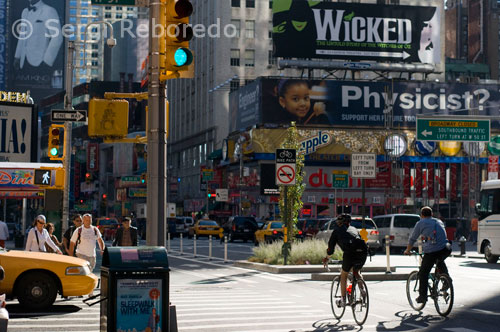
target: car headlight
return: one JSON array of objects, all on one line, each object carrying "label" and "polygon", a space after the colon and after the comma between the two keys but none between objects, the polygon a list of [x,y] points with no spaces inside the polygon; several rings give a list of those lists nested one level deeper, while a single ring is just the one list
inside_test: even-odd
[{"label": "car headlight", "polygon": [[84,266],[73,266],[66,268],[66,270],[65,274],[68,275],[81,275],[85,276],[90,274],[90,268],[86,265]]}]

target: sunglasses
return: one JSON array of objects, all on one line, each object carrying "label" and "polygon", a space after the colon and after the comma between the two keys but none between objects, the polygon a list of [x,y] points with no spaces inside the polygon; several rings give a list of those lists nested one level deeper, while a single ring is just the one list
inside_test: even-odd
[{"label": "sunglasses", "polygon": [[47,224],[45,222],[37,220],[39,221],[36,221],[40,224],[45,225],[43,224]]}]

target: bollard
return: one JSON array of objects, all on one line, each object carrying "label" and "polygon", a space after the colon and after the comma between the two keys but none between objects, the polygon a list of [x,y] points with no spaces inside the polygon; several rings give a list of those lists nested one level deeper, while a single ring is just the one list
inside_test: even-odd
[{"label": "bollard", "polygon": [[170,233],[167,233],[167,248],[170,253],[171,246],[170,248]]},{"label": "bollard", "polygon": [[387,265],[385,274],[391,274],[390,261],[390,239],[389,235],[386,235],[385,238],[386,253],[386,257]]},{"label": "bollard", "polygon": [[463,256],[464,256],[466,252],[465,243],[466,245],[466,240],[464,236],[461,236],[459,240],[460,246],[460,255]]},{"label": "bollard", "polygon": [[180,255],[184,254],[183,253],[183,235],[184,234],[180,233]]},{"label": "bollard", "polygon": [[196,234],[193,235],[194,243],[193,241],[194,247],[194,252],[193,257],[197,257],[197,253],[196,240]]},{"label": "bollard", "polygon": [[227,236],[224,236],[224,263],[227,263],[227,244],[228,244],[227,240]]},{"label": "bollard", "polygon": [[212,256],[212,235],[209,235],[209,260],[211,260]]},{"label": "bollard", "polygon": [[[422,240],[420,237],[417,241],[418,249],[419,254],[422,254],[423,250],[422,244]],[[422,256],[419,256],[419,265],[421,265],[422,261]]]}]

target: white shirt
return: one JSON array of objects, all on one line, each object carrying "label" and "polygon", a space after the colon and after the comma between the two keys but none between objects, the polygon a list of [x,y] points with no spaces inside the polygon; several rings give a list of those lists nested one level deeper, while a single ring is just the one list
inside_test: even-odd
[{"label": "white shirt", "polygon": [[8,240],[9,236],[9,231],[6,223],[2,221],[0,221],[0,240]]},{"label": "white shirt", "polygon": [[[60,250],[54,243],[50,238],[48,231],[44,228],[40,233],[36,227],[32,227],[28,233],[28,237],[26,243],[26,251],[46,252],[45,243],[47,243],[55,252],[59,252]],[[37,240],[37,236],[38,234],[38,242]]]},{"label": "white shirt", "polygon": [[96,257],[96,242],[99,238],[103,239],[102,238],[100,231],[94,226],[87,228],[82,225],[75,230],[69,242],[77,243],[79,232],[81,228],[80,242],[77,247],[76,252],[89,257]]}]

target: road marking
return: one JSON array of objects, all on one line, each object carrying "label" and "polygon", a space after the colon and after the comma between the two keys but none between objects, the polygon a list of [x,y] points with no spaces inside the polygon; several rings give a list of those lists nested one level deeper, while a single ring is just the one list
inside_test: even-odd
[{"label": "road marking", "polygon": [[[265,319],[270,319],[274,320],[281,319],[286,319],[297,318],[298,310],[295,315],[287,315],[281,316],[277,315],[271,316],[247,317],[249,316],[247,315],[238,316],[233,314],[232,312],[231,317],[217,318],[209,318],[210,323],[215,322],[224,322],[226,321],[233,322],[236,320],[245,320],[245,322],[250,322],[248,321],[256,320],[260,322]],[[207,322],[207,319],[198,319],[184,320],[178,322],[183,324],[182,325],[186,324],[193,323]],[[301,314],[299,318],[304,319],[311,318],[314,322],[318,318],[318,314],[313,314],[305,315]]]},{"label": "road marking", "polygon": [[[275,305],[286,304],[293,304],[296,302],[288,301],[258,301],[252,302],[244,301],[242,304],[238,303],[223,305],[217,305],[217,308],[231,308],[243,305],[247,305],[244,307],[248,307],[248,305],[262,305],[271,304]],[[193,303],[191,304],[182,304],[176,307],[179,309],[182,309],[188,307],[206,307],[207,303]]]},{"label": "road marking", "polygon": [[[214,308],[187,308],[185,309],[177,307],[176,306],[177,312],[186,312],[193,311],[198,312],[202,311],[205,312],[215,311],[219,312],[220,311],[220,307]],[[311,309],[311,306],[305,305],[290,305],[288,306],[281,306],[278,308],[283,309],[293,309],[302,308]],[[259,306],[259,309],[276,309],[276,306],[272,306],[262,305],[264,306]],[[232,306],[231,308],[243,310],[248,310],[248,306]],[[232,313],[235,310],[231,310]]]},{"label": "road marking", "polygon": [[[204,331],[208,329],[216,329],[236,327],[240,331],[240,327],[268,326],[278,325],[279,326],[288,325],[309,324],[311,325],[315,322],[308,319],[300,320],[300,318],[294,321],[280,322],[258,322],[246,323],[238,322],[234,324],[201,325],[191,326],[184,326],[183,324],[179,324],[179,330],[193,330]],[[254,330],[257,331],[261,330]]]},{"label": "road marking", "polygon": [[474,311],[487,314],[490,315],[500,315],[500,313],[486,310],[480,309],[471,309]]},{"label": "road marking", "polygon": [[[201,303],[236,303],[240,302],[245,303],[252,300],[263,300],[261,301],[268,300],[270,304],[272,302],[277,299],[270,297],[264,297],[245,299],[246,298],[238,299],[231,298],[225,297],[227,298],[213,299],[197,299],[196,302]],[[192,299],[182,300],[178,300],[172,299],[172,303],[174,300],[176,305],[182,303],[182,305],[184,305],[183,303],[192,303],[193,301]]]},{"label": "road marking", "polygon": [[[317,309],[305,310],[273,310],[251,311],[246,310],[240,312],[242,313],[249,314],[271,314],[276,313],[274,314],[295,313],[320,313],[329,314],[329,312],[322,309]],[[204,313],[194,312],[196,313],[189,313],[177,314],[177,317],[204,316],[209,316],[211,317],[219,315],[223,316],[227,316],[228,312]],[[235,314],[235,312],[231,311],[232,314]]]}]

